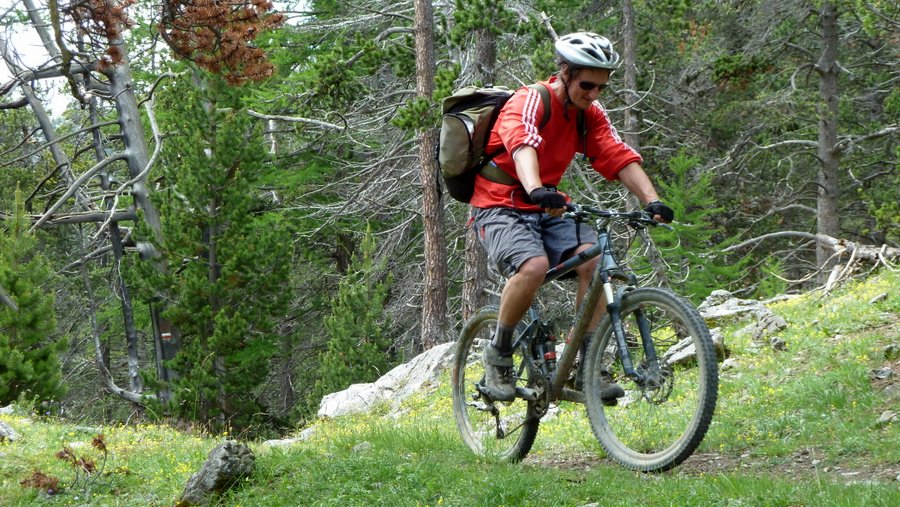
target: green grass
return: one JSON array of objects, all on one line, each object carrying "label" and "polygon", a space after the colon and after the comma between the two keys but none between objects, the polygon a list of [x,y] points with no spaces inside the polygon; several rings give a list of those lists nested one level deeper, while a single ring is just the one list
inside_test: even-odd
[{"label": "green grass", "polygon": [[[890,365],[900,375],[896,356],[885,358],[885,347],[900,344],[899,274],[884,273],[861,284],[854,284],[829,297],[813,294],[771,305],[772,309],[790,324],[780,335],[789,348],[781,353],[738,332],[747,323],[735,323],[724,330],[737,367],[721,372],[720,400],[712,428],[697,453],[729,464],[708,470],[688,463],[669,473],[651,475],[630,472],[605,460],[580,406],[563,402],[559,414],[543,421],[533,451],[523,463],[514,465],[474,457],[462,444],[454,427],[447,380],[406,402],[400,416],[390,416],[387,407],[368,415],[318,422],[312,438],[288,447],[268,447],[252,442],[258,468],[248,480],[216,500],[220,506],[338,505],[342,506],[533,505],[679,505],[764,506],[900,505],[900,485],[893,479],[900,471],[900,423],[876,425],[878,417],[892,406],[869,376],[872,369]],[[109,426],[102,429],[109,453],[103,473],[76,483],[72,466],[54,457],[66,444],[77,454],[102,462],[102,453],[90,446],[95,433],[60,421],[18,414],[0,416],[23,437],[14,443],[0,443],[0,506],[63,505],[173,506],[188,479],[224,435],[197,435],[159,426]],[[19,484],[36,470],[59,478],[63,493],[50,496]],[[798,456],[816,457],[816,466],[791,467]],[[882,292],[890,295],[874,305],[868,302]],[[871,473],[891,469],[894,475]]]}]

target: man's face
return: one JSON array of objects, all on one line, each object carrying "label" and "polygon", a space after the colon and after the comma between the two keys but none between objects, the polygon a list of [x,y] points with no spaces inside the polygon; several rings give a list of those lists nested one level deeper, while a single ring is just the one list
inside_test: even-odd
[{"label": "man's face", "polygon": [[571,101],[575,107],[584,110],[588,109],[591,105],[598,97],[609,81],[610,71],[602,69],[590,69],[586,68],[578,70],[574,73],[574,77],[568,82],[568,94]]}]

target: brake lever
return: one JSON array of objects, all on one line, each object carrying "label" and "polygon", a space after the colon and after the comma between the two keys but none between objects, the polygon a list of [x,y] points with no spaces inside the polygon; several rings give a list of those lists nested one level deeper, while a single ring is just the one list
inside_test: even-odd
[{"label": "brake lever", "polygon": [[674,229],[671,225],[662,222],[658,222],[652,218],[649,214],[645,212],[641,212],[643,216],[636,221],[642,225],[649,225],[655,227],[662,227],[670,231],[674,231]]}]

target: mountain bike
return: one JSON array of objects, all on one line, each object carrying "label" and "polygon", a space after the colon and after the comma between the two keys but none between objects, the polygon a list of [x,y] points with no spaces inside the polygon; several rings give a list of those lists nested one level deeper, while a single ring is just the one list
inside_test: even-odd
[{"label": "mountain bike", "polygon": [[[582,223],[593,222],[598,234],[597,244],[547,271],[544,284],[557,280],[589,260],[601,257],[559,358],[553,325],[542,317],[534,303],[517,327],[514,336],[514,367],[516,398],[510,402],[493,401],[484,391],[483,347],[490,343],[498,316],[497,306],[484,307],[466,321],[458,339],[452,371],[452,394],[454,415],[463,440],[475,453],[515,462],[524,458],[532,448],[541,419],[555,403],[567,401],[584,404],[593,433],[609,457],[627,468],[647,472],[661,472],[677,466],[691,455],[707,433],[715,409],[718,385],[717,356],[708,328],[696,309],[685,299],[666,289],[637,287],[636,277],[624,269],[611,248],[610,223],[623,223],[634,229],[661,226],[644,211],[622,212],[572,204],[563,217]],[[585,356],[583,390],[576,390],[570,380],[576,365],[576,357],[595,310],[602,300],[606,303],[606,313],[590,340]],[[615,400],[601,400],[600,392],[603,381],[615,381],[625,389],[625,396]],[[676,353],[693,347],[694,354]]]}]

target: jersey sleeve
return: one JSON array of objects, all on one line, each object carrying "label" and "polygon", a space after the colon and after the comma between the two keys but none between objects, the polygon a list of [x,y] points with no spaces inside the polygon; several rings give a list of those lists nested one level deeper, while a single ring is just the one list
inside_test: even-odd
[{"label": "jersey sleeve", "polygon": [[507,152],[511,154],[517,149],[523,146],[530,146],[540,151],[543,141],[539,133],[539,119],[543,117],[543,106],[540,92],[530,87],[525,87],[520,89],[511,97],[502,110],[497,122],[496,129],[498,136]]},{"label": "jersey sleeve", "polygon": [[588,131],[586,143],[586,155],[589,159],[593,168],[608,180],[617,179],[617,173],[627,165],[633,162],[641,163],[643,160],[639,153],[623,141],[600,104],[596,101],[587,112],[587,127]]}]

